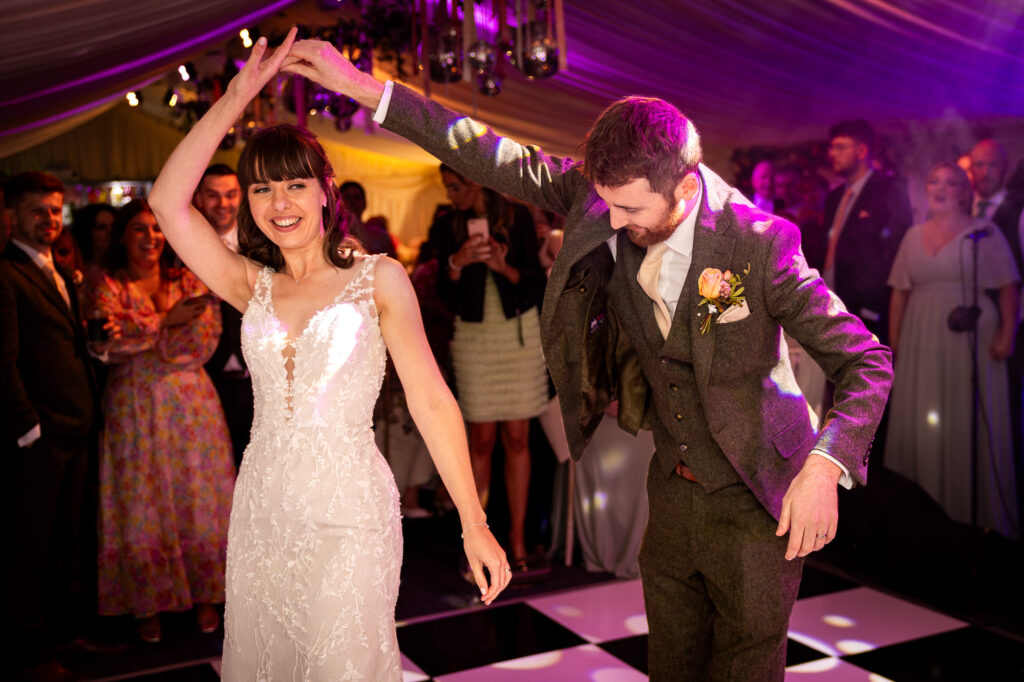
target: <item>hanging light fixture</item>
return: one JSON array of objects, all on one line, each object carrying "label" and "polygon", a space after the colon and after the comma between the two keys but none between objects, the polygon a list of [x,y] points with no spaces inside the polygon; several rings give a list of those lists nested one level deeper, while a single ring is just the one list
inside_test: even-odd
[{"label": "hanging light fixture", "polygon": [[554,0],[530,0],[526,0],[528,7],[527,15],[518,17],[523,23],[521,56],[516,65],[522,74],[531,79],[549,78],[558,72],[559,64],[559,46],[555,38],[555,21]]},{"label": "hanging light fixture", "polygon": [[[475,95],[499,96],[506,77],[515,70],[530,80],[549,78],[566,69],[565,33],[562,0],[362,0],[358,4],[341,0],[316,0],[321,11],[314,24],[299,27],[301,36],[330,41],[363,72],[373,73],[375,61],[387,64],[393,78],[403,79],[421,72],[423,90],[429,97],[432,83],[453,84],[464,80]],[[265,105],[247,113],[221,143],[225,148],[248,139],[256,130],[275,123],[280,108],[290,111],[301,125],[310,115],[331,119],[338,130],[348,130],[359,107],[356,101],[295,76],[282,75],[264,92]],[[202,80],[192,62],[183,62],[169,74],[164,102],[183,129],[188,129],[223,93],[257,38],[264,34],[272,45],[280,43],[284,33],[267,34],[258,25],[241,29],[226,46],[227,59],[221,73],[208,74],[208,62],[204,62]],[[139,98],[129,98],[135,107]]]}]

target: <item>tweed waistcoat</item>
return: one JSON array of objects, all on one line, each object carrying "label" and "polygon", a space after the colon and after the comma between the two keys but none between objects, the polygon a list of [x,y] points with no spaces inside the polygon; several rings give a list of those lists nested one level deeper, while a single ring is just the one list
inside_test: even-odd
[{"label": "tweed waistcoat", "polygon": [[631,244],[624,234],[620,234],[617,246],[618,255],[609,290],[610,302],[632,332],[630,336],[651,391],[652,422],[656,449],[654,466],[669,475],[680,460],[689,467],[703,487],[709,492],[742,481],[712,436],[699,394],[691,354],[691,334],[700,334],[696,312],[698,274],[695,268],[690,269],[681,292],[668,339],[663,339],[654,318],[652,302],[637,282],[636,275],[646,250]]}]

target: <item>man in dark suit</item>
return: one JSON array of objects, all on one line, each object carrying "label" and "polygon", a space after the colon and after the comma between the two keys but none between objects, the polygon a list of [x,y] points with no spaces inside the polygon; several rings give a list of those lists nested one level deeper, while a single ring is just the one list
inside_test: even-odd
[{"label": "man in dark suit", "polygon": [[20,669],[21,679],[73,679],[72,675],[52,658],[53,615],[69,599],[71,573],[79,561],[81,503],[86,476],[87,440],[98,415],[96,390],[87,361],[86,341],[71,276],[54,264],[50,248],[62,230],[63,185],[57,178],[38,171],[13,176],[5,185],[6,211],[13,228],[12,239],[0,257],[0,384],[0,419],[5,470],[3,500],[4,545],[6,557],[2,571],[5,664]]},{"label": "man in dark suit", "polygon": [[[232,443],[236,468],[240,466],[244,451],[249,442],[254,412],[252,383],[241,349],[241,314],[232,306],[221,300],[222,331],[217,347],[205,367],[217,391],[223,407]],[[234,251],[239,250],[237,220],[241,197],[241,190],[236,173],[227,164],[213,164],[205,171],[193,198],[193,203],[217,232],[223,242]]]},{"label": "man in dark suit", "polygon": [[753,191],[751,200],[755,207],[773,214],[776,206],[774,182],[775,166],[771,160],[763,160],[754,166],[751,177],[751,183]]},{"label": "man in dark suit", "polygon": [[380,224],[381,216],[364,223],[363,216],[367,207],[367,201],[364,187],[359,183],[353,180],[347,180],[338,187],[344,206],[351,214],[351,221],[348,226],[348,234],[359,242],[368,253],[383,253],[392,258],[397,258],[395,247],[385,225]]},{"label": "man in dark suit", "polygon": [[[640,558],[650,636],[650,675],[653,680],[704,679],[782,680],[788,618],[797,593],[802,557],[823,547],[837,532],[837,481],[864,483],[869,445],[891,382],[890,354],[839,301],[803,261],[797,227],[756,208],[700,162],[700,143],[694,128],[677,109],[657,99],[627,98],[608,108],[588,134],[583,166],[497,136],[481,125],[393,83],[382,84],[355,69],[324,42],[305,41],[292,46],[289,69],[357,99],[387,128],[412,140],[466,176],[539,207],[567,216],[564,245],[553,266],[541,317],[545,354],[559,397],[573,457],[579,457],[611,400],[619,399],[619,424],[630,430],[653,428],[656,450],[648,475],[650,518]],[[836,405],[816,434],[788,362],[782,328],[799,340],[837,384]]]},{"label": "man in dark suit", "polygon": [[[1024,257],[1022,253],[1022,237],[1024,233],[1024,193],[1013,191],[1007,186],[1009,163],[1007,152],[1004,146],[996,140],[988,138],[978,142],[970,152],[970,174],[973,190],[972,215],[988,220],[995,224],[1007,240],[1019,273],[1024,272]],[[1024,519],[1024,436],[1024,425],[1022,421],[1022,393],[1024,389],[1024,326],[1019,326],[1016,333],[1014,352],[1007,360],[1007,372],[1009,387],[1009,398],[1014,452],[1017,463],[1019,517]]]},{"label": "man in dark suit", "polygon": [[828,196],[825,204],[824,227],[828,232],[828,244],[825,261],[821,266],[825,282],[841,299],[849,311],[861,318],[865,325],[884,343],[888,341],[888,311],[891,292],[887,282],[899,245],[912,220],[912,213],[906,191],[898,182],[873,169],[873,156],[876,144],[875,134],[870,124],[862,120],[847,120],[837,124],[829,130],[830,145],[827,153],[835,173],[844,179],[844,184],[834,189]]}]

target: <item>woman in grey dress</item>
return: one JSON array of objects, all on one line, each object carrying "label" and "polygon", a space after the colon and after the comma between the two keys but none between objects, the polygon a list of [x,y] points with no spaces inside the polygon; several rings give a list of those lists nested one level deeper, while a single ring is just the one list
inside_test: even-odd
[{"label": "woman in grey dress", "polygon": [[[940,163],[928,173],[926,187],[929,215],[924,222],[909,229],[902,242],[887,284],[893,287],[890,318],[890,337],[896,361],[885,457],[886,466],[919,483],[956,521],[971,522],[971,352],[968,333],[951,329],[947,320],[953,308],[972,304],[973,240],[978,249],[978,351],[980,395],[978,453],[978,522],[1011,537],[1016,537],[1016,496],[1005,358],[1012,352],[1018,305],[1017,285],[1019,278],[1008,246],[999,229],[982,219],[971,218],[966,211],[971,189],[965,172],[954,164]],[[998,306],[984,294],[986,290],[998,290]]]}]

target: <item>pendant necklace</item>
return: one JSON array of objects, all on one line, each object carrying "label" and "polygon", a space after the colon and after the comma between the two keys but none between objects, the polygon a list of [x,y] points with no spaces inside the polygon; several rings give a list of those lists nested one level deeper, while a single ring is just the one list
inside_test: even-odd
[{"label": "pendant necklace", "polygon": [[293,279],[296,285],[313,274],[314,270],[311,270],[299,278],[294,278],[288,272],[288,276]]}]

